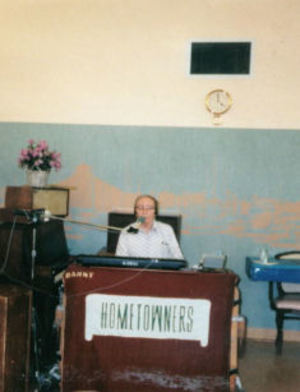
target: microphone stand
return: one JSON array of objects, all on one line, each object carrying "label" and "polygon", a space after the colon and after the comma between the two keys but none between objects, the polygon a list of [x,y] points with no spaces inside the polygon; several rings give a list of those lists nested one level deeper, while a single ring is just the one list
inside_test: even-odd
[{"label": "microphone stand", "polygon": [[37,229],[37,225],[38,219],[36,215],[34,215],[32,219],[33,226],[32,235],[32,241],[31,260],[31,279],[33,282],[35,275],[35,267],[37,251],[36,250],[36,245]]},{"label": "microphone stand", "polygon": [[[37,247],[37,224],[39,221],[46,222],[50,220],[59,220],[72,223],[95,228],[99,230],[105,230],[121,231],[124,229],[117,227],[100,225],[71,219],[68,219],[52,215],[50,211],[44,209],[30,210],[22,209],[20,210],[15,210],[13,215],[18,215],[25,216],[28,220],[32,222],[32,238],[31,261],[31,271],[30,275],[31,283],[34,284],[37,252],[36,245]],[[34,392],[40,391],[42,387],[42,377],[39,364],[38,329],[39,331],[35,299],[33,295],[32,316],[32,320],[31,324],[32,328],[33,350],[34,359],[35,363],[34,368],[34,373],[36,385]]]},{"label": "microphone stand", "polygon": [[[32,223],[32,233],[31,256],[30,277],[30,281],[34,287],[35,269],[36,260],[37,252],[36,248],[37,238],[37,224],[41,215],[45,211],[40,209],[38,210],[30,210],[23,209],[19,210],[14,210],[13,214],[16,215],[25,216],[28,221]],[[34,377],[38,387],[34,387],[34,391],[37,392],[41,390],[41,379],[39,362],[38,345],[38,340],[37,313],[36,311],[35,296],[33,292],[32,308],[31,311],[32,312],[31,323],[31,334],[33,342],[32,349],[33,347],[34,365]]]},{"label": "microphone stand", "polygon": [[[32,330],[33,344],[34,358],[35,362],[34,371],[35,379],[37,383],[37,389],[34,391],[40,391],[41,387],[41,378],[39,362],[38,343],[38,321],[35,303],[35,299],[33,294],[32,317]],[[32,222],[33,226],[32,231],[32,239],[31,262],[31,281],[34,285],[35,272],[35,268],[37,252],[36,247],[37,231],[38,215],[33,212],[32,218]]]},{"label": "microphone stand", "polygon": [[[58,220],[62,221],[81,225],[95,228],[99,230],[103,230],[105,231],[109,230],[118,231],[122,231],[123,228],[111,226],[95,224],[88,222],[64,218],[51,214],[50,210],[40,209],[32,210],[22,209],[18,209],[13,211],[14,215],[18,215],[25,216],[29,220],[31,219],[34,224],[38,222],[39,220],[43,222],[47,222],[51,219],[52,220]],[[35,261],[36,253],[33,252],[32,255],[33,261]],[[33,244],[33,248],[35,251],[35,241]]]}]

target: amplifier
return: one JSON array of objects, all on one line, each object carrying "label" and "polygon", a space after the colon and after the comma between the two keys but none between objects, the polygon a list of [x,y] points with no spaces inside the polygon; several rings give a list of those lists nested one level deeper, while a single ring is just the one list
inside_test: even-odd
[{"label": "amplifier", "polygon": [[[0,268],[10,276],[17,279],[26,280],[31,269],[33,242],[33,234],[34,226],[31,224],[26,224],[18,223],[14,225],[9,222],[0,222]],[[64,226],[62,221],[48,221],[50,222],[37,223],[35,235],[35,246],[36,256],[35,261],[36,265],[64,265],[70,259],[64,231]]]},{"label": "amplifier", "polygon": [[5,208],[24,209],[39,209],[43,208],[51,211],[52,215],[62,216],[67,216],[69,212],[69,189],[66,188],[52,187],[41,188],[28,186],[9,186],[6,188],[5,201]]}]

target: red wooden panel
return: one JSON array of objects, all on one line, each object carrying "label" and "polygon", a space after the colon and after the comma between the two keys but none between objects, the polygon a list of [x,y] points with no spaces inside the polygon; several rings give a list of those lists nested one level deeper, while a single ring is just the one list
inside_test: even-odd
[{"label": "red wooden panel", "polygon": [[22,391],[26,392],[28,389],[29,366],[31,319],[31,311],[32,295],[31,291],[21,287],[9,284],[1,284],[0,287],[0,392],[16,391]]},{"label": "red wooden panel", "polygon": [[[64,335],[62,390],[68,392],[79,390],[94,390],[104,392],[165,392],[228,391],[228,384],[231,316],[234,285],[236,277],[233,273],[202,273],[190,271],[169,271],[84,267],[77,265],[71,265],[64,276],[66,301]],[[143,302],[152,299],[163,306],[170,298],[174,305],[167,336],[162,338],[153,337],[149,331],[150,338],[135,336],[136,329],[131,337],[117,336],[108,329],[108,336],[96,333],[91,340],[85,340],[87,314],[86,309],[86,300],[92,294],[106,294],[114,298],[121,296],[128,302],[127,323],[120,327],[121,333],[131,333],[130,313],[142,308]],[[188,304],[190,300],[197,300],[196,311],[199,307],[198,300],[208,300],[210,304],[208,341],[206,345],[198,339],[186,339],[184,333],[188,330],[191,320],[197,333],[198,324],[194,325],[194,314],[179,314],[185,308],[179,306],[182,299]],[[141,298],[140,305],[132,305],[136,297]],[[173,336],[175,332],[184,335],[184,339]],[[99,314],[95,314],[97,326],[104,318],[97,325]],[[100,307],[95,313],[104,311]],[[145,317],[140,319],[145,323]],[[193,309],[190,305],[187,309]]]}]

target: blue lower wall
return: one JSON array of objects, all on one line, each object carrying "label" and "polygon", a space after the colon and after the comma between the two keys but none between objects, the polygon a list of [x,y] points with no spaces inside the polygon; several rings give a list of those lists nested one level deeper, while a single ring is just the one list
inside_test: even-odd
[{"label": "blue lower wall", "polygon": [[[274,314],[268,309],[267,294],[267,284],[251,282],[245,274],[245,256],[257,254],[262,246],[267,246],[271,254],[284,250],[300,248],[300,203],[299,199],[300,183],[300,161],[299,156],[300,132],[288,130],[259,130],[174,128],[83,125],[0,123],[1,150],[0,205],[4,205],[5,186],[10,185],[23,185],[25,180],[24,171],[17,167],[17,159],[20,149],[25,147],[28,139],[47,140],[51,147],[62,153],[62,171],[51,173],[50,183],[77,187],[71,191],[70,216],[98,224],[107,224],[107,212],[116,208],[129,208],[138,193],[150,193],[159,198],[163,212],[181,213],[183,218],[181,246],[186,258],[191,265],[198,263],[201,254],[221,250],[229,255],[229,267],[240,275],[243,300],[242,312],[248,317],[248,324],[253,327],[274,328]],[[94,253],[106,245],[106,233],[66,224],[68,243],[71,253]]]}]

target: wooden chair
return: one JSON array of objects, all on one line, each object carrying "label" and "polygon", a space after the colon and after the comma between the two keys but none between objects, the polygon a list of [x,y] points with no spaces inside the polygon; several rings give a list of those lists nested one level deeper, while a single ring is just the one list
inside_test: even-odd
[{"label": "wooden chair", "polygon": [[[269,296],[271,307],[275,312],[276,314],[275,318],[277,330],[277,334],[275,342],[276,352],[279,356],[282,352],[284,320],[300,320],[300,284],[294,283],[278,282],[275,284],[270,281],[269,288]],[[299,259],[299,268],[300,266],[300,251],[290,251],[275,255],[275,259],[286,260],[294,259],[296,263]]]}]

